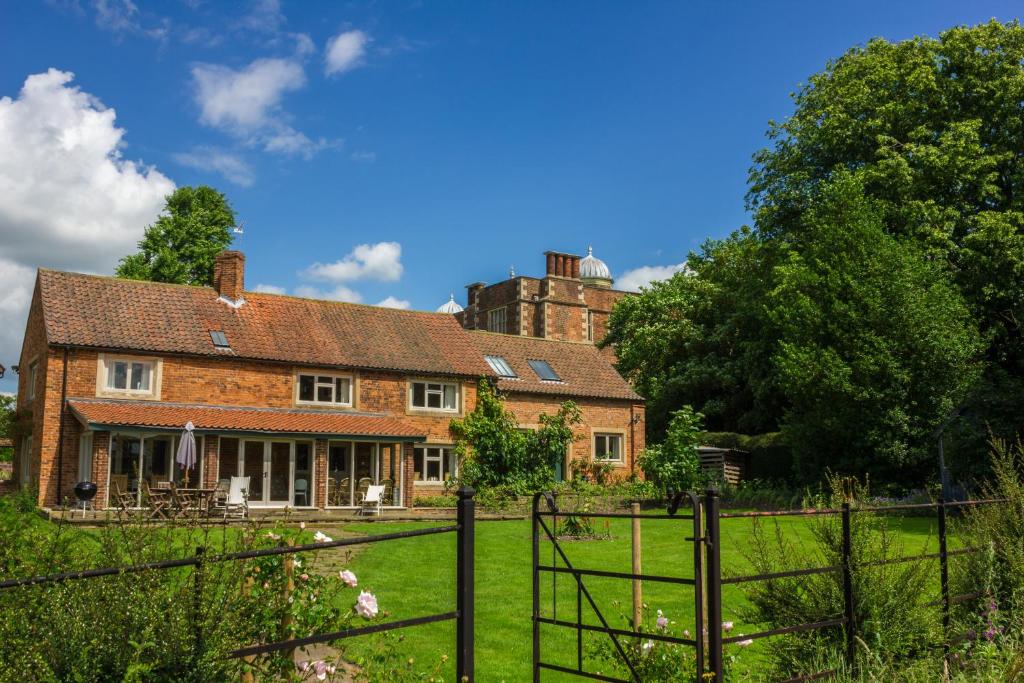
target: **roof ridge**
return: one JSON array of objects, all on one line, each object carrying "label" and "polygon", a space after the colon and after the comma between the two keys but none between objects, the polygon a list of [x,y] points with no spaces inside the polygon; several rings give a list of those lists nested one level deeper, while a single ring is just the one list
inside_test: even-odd
[{"label": "roof ridge", "polygon": [[46,272],[61,275],[94,279],[110,282],[123,283],[135,283],[147,286],[160,286],[193,289],[204,289],[215,291],[213,287],[208,285],[195,285],[184,283],[172,283],[137,279],[125,278],[115,275],[108,275],[70,271],[39,267],[37,270],[41,273]]}]

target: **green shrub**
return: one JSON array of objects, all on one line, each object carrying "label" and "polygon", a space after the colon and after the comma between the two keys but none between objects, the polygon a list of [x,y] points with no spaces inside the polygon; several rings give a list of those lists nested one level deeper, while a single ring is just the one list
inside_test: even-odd
[{"label": "green shrub", "polygon": [[456,506],[458,499],[456,495],[438,495],[434,496],[418,496],[413,499],[413,507],[436,508],[450,508]]},{"label": "green shrub", "polygon": [[503,397],[485,380],[481,380],[478,387],[476,408],[463,418],[452,420],[450,428],[456,439],[455,449],[460,465],[459,483],[481,490],[490,487],[505,487],[521,495],[549,489],[553,486],[556,465],[561,462],[569,446],[576,438],[573,429],[582,419],[579,407],[571,401],[564,402],[555,415],[540,414],[539,418],[540,426],[537,430],[524,430],[519,427],[513,414],[505,409]]},{"label": "green shrub", "polygon": [[700,442],[700,423],[703,417],[689,406],[684,407],[672,413],[664,443],[649,446],[639,457],[638,464],[643,470],[648,479],[665,495],[690,490],[698,486],[701,481],[701,469],[697,449]]},{"label": "green shrub", "polygon": [[[883,652],[894,658],[913,658],[931,652],[930,645],[942,642],[937,610],[923,606],[934,597],[935,563],[923,560],[904,563],[877,564],[905,556],[904,546],[883,516],[854,512],[850,519],[852,576],[856,633],[867,650]],[[814,575],[790,577],[741,584],[750,604],[743,617],[771,629],[843,617],[844,611],[843,572],[838,571]],[[747,555],[756,573],[775,573],[821,566],[842,566],[842,516],[830,514],[808,518],[814,542],[814,552],[786,537],[777,521],[772,530],[755,519],[752,547]],[[772,674],[782,678],[814,671],[810,663],[839,658],[845,647],[845,633],[841,626],[780,636],[774,640],[766,658]],[[831,477],[831,494],[804,503],[812,508],[836,508],[849,501],[854,509],[869,496],[866,487],[855,481]]]},{"label": "green shrub", "polygon": [[[231,649],[342,629],[368,622],[354,611],[357,595],[373,578],[360,576],[359,589],[347,586],[339,575],[317,573],[317,552],[295,553],[294,586],[286,595],[285,555],[266,556],[246,561],[206,562],[200,575],[190,566],[12,588],[0,591],[0,681],[204,681],[239,680],[245,662],[227,656]],[[224,553],[314,542],[313,533],[299,528],[265,529],[254,523],[243,529],[225,526],[201,526],[191,519],[157,525],[129,516],[93,532],[50,523],[35,514],[29,493],[0,498],[0,575],[7,579],[104,567],[133,565],[190,556],[201,545],[209,558]],[[257,680],[296,680],[305,676],[285,652],[257,656],[252,663]],[[365,681],[400,680],[370,668],[363,671]]]}]

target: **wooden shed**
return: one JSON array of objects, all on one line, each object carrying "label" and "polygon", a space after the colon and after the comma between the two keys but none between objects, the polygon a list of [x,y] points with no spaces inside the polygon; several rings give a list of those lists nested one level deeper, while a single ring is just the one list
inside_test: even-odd
[{"label": "wooden shed", "polygon": [[745,451],[711,446],[699,446],[698,451],[702,470],[713,474],[718,480],[735,485],[747,478],[750,464],[750,453]]}]

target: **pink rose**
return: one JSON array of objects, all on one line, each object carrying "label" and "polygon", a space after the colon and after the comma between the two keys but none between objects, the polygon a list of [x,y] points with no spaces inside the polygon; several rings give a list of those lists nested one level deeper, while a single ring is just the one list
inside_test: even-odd
[{"label": "pink rose", "polygon": [[372,619],[376,617],[378,613],[378,605],[376,597],[372,594],[368,592],[362,591],[358,597],[355,607],[355,611],[361,616],[367,619]]},{"label": "pink rose", "polygon": [[356,587],[358,583],[356,575],[351,571],[346,569],[339,572],[339,576],[340,580],[344,582],[347,586],[352,587]]},{"label": "pink rose", "polygon": [[662,630],[666,630],[669,623],[669,620],[663,614],[662,610],[658,609],[657,612],[657,617],[656,624],[658,628]]}]

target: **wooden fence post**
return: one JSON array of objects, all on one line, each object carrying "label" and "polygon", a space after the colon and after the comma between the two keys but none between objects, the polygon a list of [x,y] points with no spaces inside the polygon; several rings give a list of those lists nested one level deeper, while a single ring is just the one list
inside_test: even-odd
[{"label": "wooden fence post", "polygon": [[[253,671],[253,664],[255,660],[255,656],[249,655],[242,659],[248,665],[244,667],[241,678],[243,683],[255,683]],[[251,594],[254,581],[252,576],[248,574],[242,586],[242,595],[248,598]]]},{"label": "wooden fence post", "polygon": [[[289,554],[284,556],[283,564],[285,579],[282,592],[284,611],[281,622],[281,637],[285,640],[291,638],[289,633],[293,620],[290,599],[295,587],[294,580],[294,555]],[[291,676],[295,671],[294,658],[294,649],[288,649],[281,652],[287,660],[287,664],[282,663],[282,674],[286,677]],[[287,546],[294,546],[294,541],[289,539]]]}]

